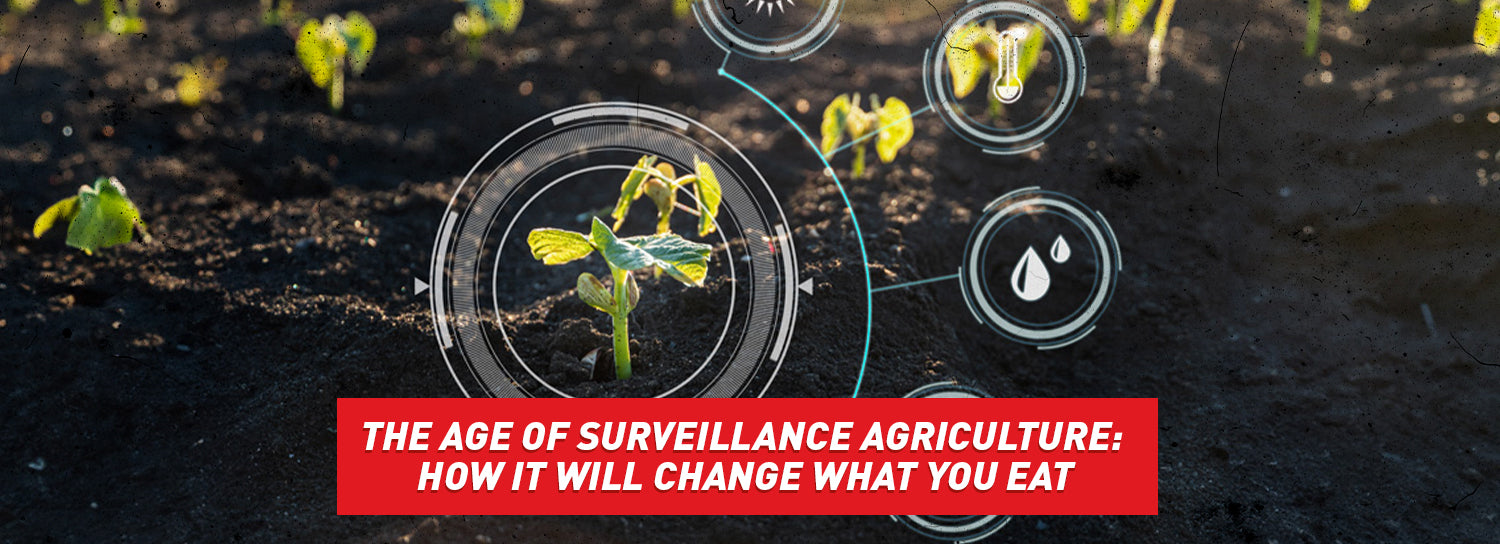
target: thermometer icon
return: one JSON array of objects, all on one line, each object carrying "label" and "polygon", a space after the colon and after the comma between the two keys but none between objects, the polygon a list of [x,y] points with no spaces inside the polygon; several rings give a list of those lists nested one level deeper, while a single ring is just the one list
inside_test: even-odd
[{"label": "thermometer icon", "polygon": [[1011,104],[1019,100],[1023,91],[1023,84],[1019,72],[1019,61],[1021,41],[1024,31],[1006,30],[1000,34],[998,41],[999,45],[997,76],[992,88],[992,95],[1003,104]]}]

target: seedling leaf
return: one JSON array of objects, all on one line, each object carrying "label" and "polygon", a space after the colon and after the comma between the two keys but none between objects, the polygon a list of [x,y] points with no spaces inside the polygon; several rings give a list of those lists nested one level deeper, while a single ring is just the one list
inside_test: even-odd
[{"label": "seedling leaf", "polygon": [[1480,6],[1474,33],[1474,40],[1485,54],[1492,56],[1500,54],[1500,0],[1484,0]]},{"label": "seedling leaf", "polygon": [[722,188],[718,181],[715,173],[709,164],[700,160],[695,155],[694,166],[697,177],[695,185],[695,195],[698,203],[699,219],[698,236],[706,236],[716,230],[715,220],[722,200]]},{"label": "seedling leaf", "polygon": [[707,272],[707,261],[713,249],[709,245],[689,241],[675,234],[668,233],[648,236],[632,237],[623,241],[638,248],[650,257],[650,266],[655,266],[686,285],[701,286]]},{"label": "seedling leaf", "polygon": [[958,29],[949,37],[946,49],[947,60],[954,87],[954,96],[958,99],[965,98],[977,88],[989,68],[979,49],[979,44],[987,35],[987,30],[977,24],[970,24]]},{"label": "seedling leaf", "polygon": [[825,109],[821,126],[822,139],[820,149],[825,156],[830,155],[841,143],[843,133],[851,108],[849,95],[838,95]]},{"label": "seedling leaf", "polygon": [[1117,32],[1126,35],[1134,34],[1140,28],[1147,14],[1155,3],[1155,0],[1123,0],[1119,8]]},{"label": "seedling leaf", "polygon": [[534,258],[541,260],[547,265],[560,265],[586,257],[593,252],[595,248],[585,236],[579,233],[559,229],[547,228],[532,230],[527,239]]},{"label": "seedling leaf", "polygon": [[607,314],[613,314],[614,295],[608,287],[594,275],[586,272],[579,275],[577,282],[577,293],[579,298],[589,305]]},{"label": "seedling leaf", "polygon": [[1359,13],[1365,11],[1369,6],[1371,0],[1349,0],[1349,10],[1352,12]]},{"label": "seedling leaf", "polygon": [[1018,77],[1024,81],[1029,80],[1029,76],[1039,64],[1041,51],[1044,49],[1046,33],[1040,26],[1033,25],[1027,28],[1027,36],[1022,45],[1020,56],[1018,60]]},{"label": "seedling leaf", "polygon": [[880,126],[884,127],[876,137],[876,150],[883,163],[889,163],[893,161],[898,151],[912,140],[914,132],[914,126],[911,120],[912,114],[907,104],[898,98],[888,97],[884,105],[877,112]]},{"label": "seedling leaf", "polygon": [[622,185],[619,199],[611,216],[615,221],[614,227],[619,228],[623,223],[632,203],[639,195],[643,189],[641,185],[652,170],[652,166],[656,161],[656,157],[647,155],[641,158],[627,176]]},{"label": "seedling leaf", "polygon": [[627,296],[627,311],[633,311],[638,305],[640,297],[640,290],[637,282],[633,274],[625,274],[626,280],[625,284]]},{"label": "seedling leaf", "polygon": [[486,10],[491,17],[491,22],[507,34],[513,33],[519,25],[524,9],[524,0],[486,0]]},{"label": "seedling leaf", "polygon": [[40,238],[58,223],[70,222],[79,214],[79,196],[73,196],[53,204],[40,215],[34,224],[33,233],[35,238]]},{"label": "seedling leaf", "polygon": [[78,213],[70,224],[66,244],[91,254],[94,250],[128,243],[139,220],[139,213],[135,206],[126,196],[123,186],[114,178],[99,178],[93,188],[83,188],[78,195]]},{"label": "seedling leaf", "polygon": [[613,268],[629,271],[644,269],[655,265],[655,261],[649,253],[639,247],[622,241],[614,235],[613,231],[599,219],[595,218],[591,231],[590,242]]},{"label": "seedling leaf", "polygon": [[351,71],[356,75],[362,74],[372,56],[376,43],[376,32],[372,23],[361,13],[357,11],[351,11],[345,17],[340,30],[343,38],[347,43]]},{"label": "seedling leaf", "polygon": [[1073,20],[1080,23],[1085,22],[1088,18],[1090,14],[1090,0],[1068,0],[1068,9]]},{"label": "seedling leaf", "polygon": [[323,89],[328,87],[337,69],[336,63],[337,59],[333,52],[333,46],[324,35],[324,26],[315,20],[311,20],[305,23],[302,27],[295,45],[295,50],[300,62],[307,71],[315,86]]}]

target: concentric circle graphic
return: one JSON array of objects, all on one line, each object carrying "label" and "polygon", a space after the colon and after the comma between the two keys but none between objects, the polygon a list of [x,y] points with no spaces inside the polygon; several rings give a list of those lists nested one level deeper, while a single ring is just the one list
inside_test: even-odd
[{"label": "concentric circle graphic", "polygon": [[[924,56],[923,81],[928,100],[950,130],[988,153],[1004,155],[1021,154],[1037,148],[1066,121],[1078,99],[1083,95],[1087,78],[1085,61],[1081,44],[1068,30],[1063,21],[1049,10],[1029,0],[980,0],[964,6],[947,21]],[[980,121],[965,113],[954,94],[950,80],[947,53],[955,33],[969,25],[993,20],[1024,22],[1036,25],[1045,32],[1047,48],[1057,56],[1059,79],[1052,101],[1037,118],[1008,127],[997,127]],[[1039,86],[1027,83],[1033,89]]]},{"label": "concentric circle graphic", "polygon": [[1053,349],[1069,345],[1089,334],[1111,299],[1122,267],[1119,245],[1105,217],[1069,196],[1032,187],[1013,191],[991,202],[967,242],[959,278],[965,300],[976,319],[1014,341],[1044,349]]},{"label": "concentric circle graphic", "polygon": [[693,3],[693,11],[700,25],[714,42],[727,52],[762,60],[795,60],[812,53],[829,40],[838,28],[844,0],[808,0],[803,3],[765,1],[746,3],[735,0],[707,0]]},{"label": "concentric circle graphic", "polygon": [[[891,517],[916,532],[928,538],[950,542],[961,543],[972,542],[987,538],[1005,527],[1013,519],[1010,515],[959,516],[914,515],[893,515]],[[988,394],[977,389],[952,382],[938,382],[921,387],[907,394],[902,398],[990,398]]]},{"label": "concentric circle graphic", "polygon": [[[667,277],[641,278],[642,300],[659,301],[654,309],[632,313],[632,341],[654,357],[635,357],[637,365],[658,359],[655,368],[631,379],[640,396],[758,396],[764,394],[786,354],[794,326],[797,301],[796,260],[789,227],[774,194],[754,166],[726,139],[704,126],[668,110],[630,103],[598,103],[561,110],[532,122],[501,140],[476,164],[457,189],[440,225],[433,253],[431,296],[435,333],[454,379],[468,396],[591,396],[599,390],[569,377],[561,369],[573,369],[593,332],[591,322],[602,314],[573,301],[573,280],[584,272],[607,274],[597,257],[550,268],[534,260],[526,245],[527,232],[542,227],[587,232],[589,223],[605,212],[619,194],[620,182],[642,156],[653,156],[683,172],[691,172],[696,161],[705,162],[716,174],[724,193],[715,233],[694,240],[714,247],[705,287],[685,287]],[[650,338],[675,332],[681,341],[651,343]],[[626,222],[619,235],[651,233],[626,233],[642,225]],[[558,335],[546,327],[572,327]]]}]

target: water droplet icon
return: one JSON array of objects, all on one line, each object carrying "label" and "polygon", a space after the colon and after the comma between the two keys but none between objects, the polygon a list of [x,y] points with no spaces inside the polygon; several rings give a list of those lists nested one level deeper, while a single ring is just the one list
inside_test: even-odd
[{"label": "water droplet icon", "polygon": [[1071,248],[1065,240],[1060,234],[1051,247],[1051,258],[1057,263],[1062,264],[1069,260],[1071,256]]},{"label": "water droplet icon", "polygon": [[1027,251],[1020,259],[1011,275],[1011,286],[1015,294],[1024,301],[1030,302],[1041,299],[1049,289],[1051,280],[1042,260],[1038,255],[1033,247],[1028,247]]}]

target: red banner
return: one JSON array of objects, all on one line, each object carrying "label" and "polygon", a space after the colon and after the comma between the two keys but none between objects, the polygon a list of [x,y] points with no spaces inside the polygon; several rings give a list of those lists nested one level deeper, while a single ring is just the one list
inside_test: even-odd
[{"label": "red banner", "polygon": [[1157,399],[1026,399],[928,398],[924,399],[338,399],[337,504],[340,515],[660,514],[872,515],[877,514],[985,515],[989,514],[1154,515],[1157,511]]}]

